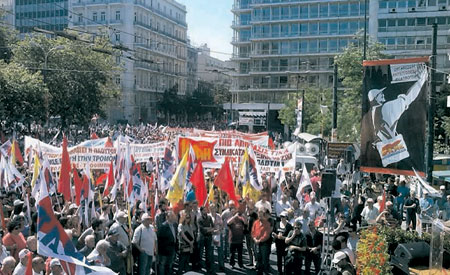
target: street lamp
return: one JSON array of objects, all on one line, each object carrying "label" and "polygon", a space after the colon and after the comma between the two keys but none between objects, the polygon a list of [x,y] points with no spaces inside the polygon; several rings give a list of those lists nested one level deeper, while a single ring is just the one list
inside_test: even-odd
[{"label": "street lamp", "polygon": [[[48,56],[53,52],[64,49],[66,47],[62,45],[59,45],[52,48],[50,48],[47,52],[40,44],[33,42],[31,44],[41,49],[41,50],[44,54],[44,73],[43,71],[44,82],[46,77],[48,68]],[[48,124],[49,114],[49,98],[47,93],[45,97],[45,102],[47,109],[46,118]]]}]

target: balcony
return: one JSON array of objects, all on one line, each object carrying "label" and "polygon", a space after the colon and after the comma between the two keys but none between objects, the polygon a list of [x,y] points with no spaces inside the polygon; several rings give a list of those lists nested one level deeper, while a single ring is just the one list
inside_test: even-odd
[{"label": "balcony", "polygon": [[232,10],[233,12],[244,11],[250,11],[251,9],[250,4],[242,4],[242,3],[238,5],[234,4],[233,3]]},{"label": "balcony", "polygon": [[235,44],[246,43],[250,43],[250,39],[249,37],[245,38],[243,38],[233,37],[232,40],[232,42],[230,43]]},{"label": "balcony", "polygon": [[123,3],[123,0],[90,0],[82,1],[84,0],[80,0],[76,2],[71,3],[73,7],[85,6],[90,5],[88,6],[94,5],[98,5],[115,4],[119,4]]},{"label": "balcony", "polygon": [[144,1],[140,0],[134,0],[134,4],[140,6],[153,12],[163,17],[187,28],[187,24],[186,22],[170,16],[170,15],[147,4]]},{"label": "balcony", "polygon": [[143,27],[159,34],[161,34],[173,39],[174,39],[182,43],[187,43],[187,41],[183,39],[179,38],[174,35],[167,32],[164,32],[163,30],[155,28],[155,27],[146,23],[139,21],[134,21],[133,24],[139,26]]},{"label": "balcony", "polygon": [[247,28],[251,27],[250,22],[251,21],[237,21],[233,20],[232,24],[232,28],[238,29],[241,28]]}]

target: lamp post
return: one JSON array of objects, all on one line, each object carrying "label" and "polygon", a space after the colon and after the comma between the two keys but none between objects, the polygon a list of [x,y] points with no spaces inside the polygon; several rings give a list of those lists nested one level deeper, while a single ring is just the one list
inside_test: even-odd
[{"label": "lamp post", "polygon": [[[52,48],[50,48],[47,52],[40,44],[33,42],[31,44],[41,49],[41,50],[44,54],[44,63],[43,74],[44,82],[45,82],[48,69],[48,58],[51,53],[56,51],[61,50],[65,48],[65,46],[61,45],[56,46]],[[46,118],[48,124],[49,114],[49,99],[48,94],[45,95],[46,113]]]}]

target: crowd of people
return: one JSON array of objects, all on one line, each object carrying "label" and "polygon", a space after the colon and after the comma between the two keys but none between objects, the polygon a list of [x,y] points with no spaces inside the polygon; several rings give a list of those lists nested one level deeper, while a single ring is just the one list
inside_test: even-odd
[{"label": "crowd of people", "polygon": [[[355,274],[356,252],[360,229],[377,224],[416,230],[416,218],[421,219],[425,225],[432,218],[450,219],[450,197],[445,185],[440,186],[440,197],[431,197],[426,194],[418,200],[412,188],[414,179],[403,177],[382,177],[377,180],[356,170],[352,174],[347,171],[339,172],[330,198],[322,197],[321,181],[322,171],[316,166],[310,171],[297,171],[287,175],[282,182],[275,174],[262,174],[262,189],[256,198],[239,197],[237,201],[232,200],[213,184],[218,172],[206,169],[205,177],[209,195],[206,204],[200,206],[193,190],[186,193],[183,202],[172,206],[165,198],[165,193],[152,188],[148,197],[157,197],[157,205],[138,202],[130,210],[120,190],[114,201],[110,196],[99,197],[103,187],[98,185],[94,205],[95,212],[87,224],[80,219],[80,208],[72,202],[64,200],[63,196],[56,192],[51,195],[54,213],[78,251],[84,255],[90,264],[107,267],[119,274],[183,274],[189,271],[205,271],[210,274],[226,272],[225,265],[226,261],[234,269],[244,272],[252,270],[258,274],[318,274],[323,267],[332,268],[332,274]],[[0,200],[2,220],[0,259],[1,264],[0,275],[22,274],[31,262],[33,274],[65,274],[60,261],[39,255],[37,248],[37,205],[32,196],[27,204],[25,199],[31,192],[32,171],[18,168],[27,178],[22,189],[1,190]],[[149,142],[177,134],[175,129],[172,133],[163,132],[164,127],[153,126],[127,127],[122,129],[124,133],[143,142]],[[141,168],[149,176],[156,174],[157,165],[152,159]],[[303,173],[309,173],[311,184],[299,195],[298,191]],[[270,257],[272,253],[276,254],[276,272],[270,267]],[[323,247],[325,237],[331,237],[330,247]],[[331,266],[327,266],[327,256],[331,260]],[[111,135],[108,129],[105,135]],[[150,138],[147,133],[154,133]]]}]

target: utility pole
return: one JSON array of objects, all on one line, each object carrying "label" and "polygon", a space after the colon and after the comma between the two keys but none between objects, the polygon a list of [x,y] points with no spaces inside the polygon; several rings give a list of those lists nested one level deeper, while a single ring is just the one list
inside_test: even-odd
[{"label": "utility pole", "polygon": [[433,160],[434,136],[434,126],[435,108],[436,86],[436,78],[437,56],[437,25],[435,22],[432,26],[432,48],[431,65],[430,80],[431,82],[429,96],[428,130],[427,149],[427,155],[426,168],[427,180],[430,184],[432,182]]},{"label": "utility pole", "polygon": [[334,65],[334,69],[333,88],[333,100],[332,119],[332,130],[331,141],[336,143],[337,139],[337,104],[338,98],[337,99],[338,86],[338,66],[336,62]]},{"label": "utility pole", "polygon": [[269,121],[270,115],[269,117],[270,111],[270,100],[267,104],[267,112],[266,116],[267,130],[269,133]]}]

